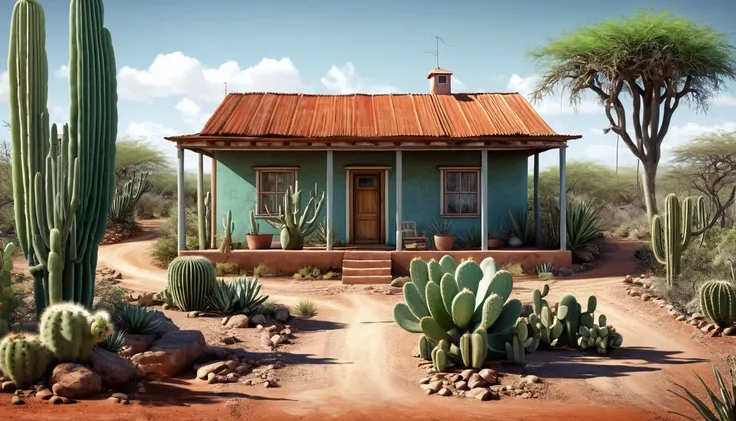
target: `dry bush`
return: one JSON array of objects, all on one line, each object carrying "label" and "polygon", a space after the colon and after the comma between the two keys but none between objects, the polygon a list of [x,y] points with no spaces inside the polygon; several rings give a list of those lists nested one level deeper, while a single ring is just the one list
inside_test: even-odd
[{"label": "dry bush", "polygon": [[602,223],[606,235],[610,237],[625,238],[636,240],[649,240],[651,237],[650,231],[651,227],[645,210],[640,206],[632,204],[623,204],[619,205],[607,204],[603,212],[601,212]]},{"label": "dry bush", "polygon": [[168,216],[172,203],[170,199],[164,197],[159,194],[151,192],[146,192],[140,198],[136,206],[136,214],[138,219],[156,219]]}]

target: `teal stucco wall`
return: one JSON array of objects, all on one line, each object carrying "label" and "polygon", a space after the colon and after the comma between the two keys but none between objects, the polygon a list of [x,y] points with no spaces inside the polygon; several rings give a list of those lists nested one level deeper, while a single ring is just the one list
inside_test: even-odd
[{"label": "teal stucco wall", "polygon": [[[308,200],[310,190],[316,181],[320,194],[326,187],[326,152],[268,152],[230,152],[217,154],[217,201],[216,210],[218,236],[222,234],[222,219],[228,210],[232,210],[235,224],[234,241],[244,241],[244,234],[250,230],[249,212],[256,207],[256,171],[255,166],[298,166],[297,179],[303,194],[303,204]],[[416,221],[419,231],[430,231],[431,221],[439,216],[441,208],[441,174],[438,166],[481,166],[480,151],[415,152],[406,150],[403,154],[403,221]],[[488,199],[489,233],[493,234],[502,228],[508,226],[509,210],[527,209],[528,157],[525,153],[488,151]],[[346,166],[388,166],[388,213],[385,218],[388,230],[387,243],[394,243],[396,227],[395,220],[395,152],[334,152],[333,165],[334,172],[333,227],[340,241],[346,240],[347,221],[346,196]],[[454,233],[461,236],[469,230],[480,227],[480,217],[459,217],[451,219]],[[263,233],[278,233],[275,229],[261,221],[260,228]],[[320,219],[324,218],[324,208]]]}]

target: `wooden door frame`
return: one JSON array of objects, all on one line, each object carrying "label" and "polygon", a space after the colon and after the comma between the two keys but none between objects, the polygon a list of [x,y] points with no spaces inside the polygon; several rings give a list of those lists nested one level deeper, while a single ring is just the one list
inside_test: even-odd
[{"label": "wooden door frame", "polygon": [[[387,232],[388,226],[386,222],[386,218],[389,211],[388,192],[388,178],[390,166],[348,166],[346,169],[346,243],[351,246],[354,235],[354,220],[353,203],[354,191],[353,180],[356,174],[366,174],[377,175],[379,179],[379,191],[382,204],[378,210],[380,214],[379,221],[379,240],[377,244],[387,244],[389,236]],[[372,244],[358,244],[358,246],[363,245],[368,246]]]}]

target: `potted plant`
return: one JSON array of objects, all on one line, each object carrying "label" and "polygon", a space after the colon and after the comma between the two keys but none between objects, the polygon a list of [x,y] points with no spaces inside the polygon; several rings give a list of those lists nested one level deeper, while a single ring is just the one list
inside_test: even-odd
[{"label": "potted plant", "polygon": [[453,249],[455,239],[455,235],[452,232],[452,222],[448,219],[437,219],[432,222],[432,229],[434,237],[435,248],[439,251],[449,251]]},{"label": "potted plant", "polygon": [[505,247],[507,242],[507,236],[505,230],[500,230],[491,235],[488,240],[488,247],[491,249],[496,249]]},{"label": "potted plant", "polygon": [[246,234],[246,241],[249,249],[251,250],[270,249],[271,247],[273,237],[272,234],[259,234],[259,225],[255,217],[255,211],[251,210],[250,213],[250,219],[251,231]]}]

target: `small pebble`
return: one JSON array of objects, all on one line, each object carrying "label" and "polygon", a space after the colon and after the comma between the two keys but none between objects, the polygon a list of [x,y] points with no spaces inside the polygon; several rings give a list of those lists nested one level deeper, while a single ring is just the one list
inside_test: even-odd
[{"label": "small pebble", "polygon": [[123,400],[127,400],[129,399],[127,395],[122,393],[114,393],[110,396],[113,397],[114,397],[122,401]]},{"label": "small pebble", "polygon": [[59,396],[52,396],[49,400],[50,403],[53,404],[62,404],[64,403],[62,398]]},{"label": "small pebble", "polygon": [[21,405],[25,403],[22,398],[21,398],[18,396],[14,396],[11,398],[11,402],[16,405]]}]

